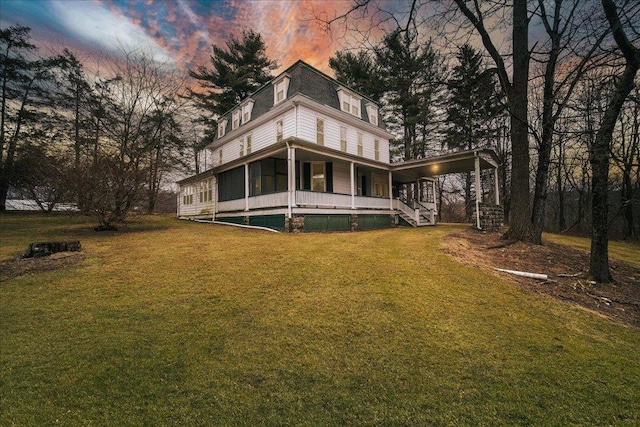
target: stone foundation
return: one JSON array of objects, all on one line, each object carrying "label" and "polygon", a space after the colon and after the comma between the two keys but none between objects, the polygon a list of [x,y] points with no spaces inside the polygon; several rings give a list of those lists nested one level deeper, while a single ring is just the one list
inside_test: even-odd
[{"label": "stone foundation", "polygon": [[[480,229],[487,231],[500,231],[504,224],[504,214],[503,207],[499,205],[480,203]],[[473,208],[473,214],[472,216],[473,220],[472,224],[476,227],[476,208],[474,203]]]}]

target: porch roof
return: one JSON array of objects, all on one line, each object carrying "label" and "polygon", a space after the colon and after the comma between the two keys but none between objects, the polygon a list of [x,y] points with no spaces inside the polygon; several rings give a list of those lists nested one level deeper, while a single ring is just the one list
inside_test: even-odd
[{"label": "porch roof", "polygon": [[480,169],[496,169],[499,165],[499,161],[497,155],[494,150],[487,148],[482,148],[466,151],[450,153],[423,159],[411,160],[391,165],[394,180],[401,182],[412,182],[423,177],[430,177],[455,173],[474,171],[475,167],[475,158],[479,157]]}]

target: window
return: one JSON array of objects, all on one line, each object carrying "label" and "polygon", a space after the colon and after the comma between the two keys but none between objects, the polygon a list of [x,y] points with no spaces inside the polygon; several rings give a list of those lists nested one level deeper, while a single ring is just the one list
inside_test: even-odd
[{"label": "window", "polygon": [[246,140],[246,153],[247,155],[251,153],[252,135],[247,135]]},{"label": "window", "polygon": [[266,158],[249,164],[249,174],[250,196],[254,196],[271,193],[288,191],[288,178],[287,159]]},{"label": "window", "polygon": [[363,135],[362,133],[358,133],[357,136],[357,152],[358,156],[363,156]]},{"label": "window", "polygon": [[325,162],[311,162],[311,191],[325,192]]},{"label": "window", "polygon": [[234,130],[238,128],[240,123],[240,110],[236,110],[238,111],[233,112],[232,117],[232,130]]},{"label": "window", "polygon": [[374,142],[374,159],[376,160],[380,160],[379,145],[379,140],[375,139]]},{"label": "window", "polygon": [[360,108],[361,98],[341,88],[337,91],[340,99],[341,110],[348,113],[360,118]]},{"label": "window", "polygon": [[242,123],[243,125],[248,122],[251,118],[252,109],[254,104],[254,100],[250,99],[244,102],[241,108],[242,112]]},{"label": "window", "polygon": [[276,142],[279,142],[283,140],[283,122],[282,120],[278,120],[276,123]]},{"label": "window", "polygon": [[191,186],[185,186],[183,190],[183,205],[188,205],[193,203],[193,187]]},{"label": "window", "polygon": [[367,103],[366,108],[368,117],[371,124],[377,126],[378,124],[378,108],[374,105],[370,103]]},{"label": "window", "polygon": [[388,197],[388,188],[387,184],[383,183],[376,182],[375,184],[374,182],[374,196],[379,197]]},{"label": "window", "polygon": [[221,147],[218,152],[218,165],[222,165],[223,159],[223,152]]},{"label": "window", "polygon": [[317,130],[316,141],[318,145],[324,145],[324,120],[320,118],[317,118]]},{"label": "window", "polygon": [[240,157],[244,156],[244,143],[243,139],[240,139],[239,142],[239,155]]},{"label": "window", "polygon": [[239,167],[228,171],[223,172],[218,175],[218,200],[221,201],[240,199],[245,197],[245,173],[244,166]]},{"label": "window", "polygon": [[222,138],[225,134],[227,123],[227,119],[223,119],[219,121],[218,122],[218,134],[217,132],[218,138]]},{"label": "window", "polygon": [[341,151],[346,152],[347,150],[347,128],[342,126],[340,128],[340,146]]},{"label": "window", "polygon": [[261,187],[261,162],[260,161],[249,164],[249,196],[256,196],[262,194]]},{"label": "window", "polygon": [[200,183],[199,196],[199,200],[201,203],[208,202],[212,200],[212,180],[208,180]]},{"label": "window", "polygon": [[274,88],[274,105],[279,103],[286,99],[289,82],[290,79],[288,75],[284,75],[281,79],[273,82]]}]

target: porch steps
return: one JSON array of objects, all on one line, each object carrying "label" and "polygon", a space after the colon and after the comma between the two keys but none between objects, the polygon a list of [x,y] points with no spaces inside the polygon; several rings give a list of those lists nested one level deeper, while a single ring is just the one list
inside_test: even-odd
[{"label": "porch steps", "polygon": [[420,227],[424,226],[435,225],[431,220],[431,217],[425,212],[421,211],[418,223],[413,216],[407,215],[404,211],[399,211],[399,215],[402,219],[413,227]]}]

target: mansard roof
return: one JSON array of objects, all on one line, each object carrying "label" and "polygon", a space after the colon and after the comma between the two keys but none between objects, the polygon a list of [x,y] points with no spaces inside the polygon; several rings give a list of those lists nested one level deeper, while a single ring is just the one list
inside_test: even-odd
[{"label": "mansard roof", "polygon": [[[232,115],[248,98],[254,101],[250,122],[274,108],[273,83],[277,81],[284,75],[288,76],[290,80],[286,99],[290,99],[298,93],[320,104],[340,110],[340,104],[338,89],[343,88],[361,98],[359,111],[361,120],[366,123],[370,123],[366,108],[366,104],[372,104],[379,108],[376,102],[353,90],[301,60],[299,60],[288,68],[226,113],[220,119],[227,118],[225,135],[232,131]],[[377,127],[381,129],[387,129],[379,114]]]}]

